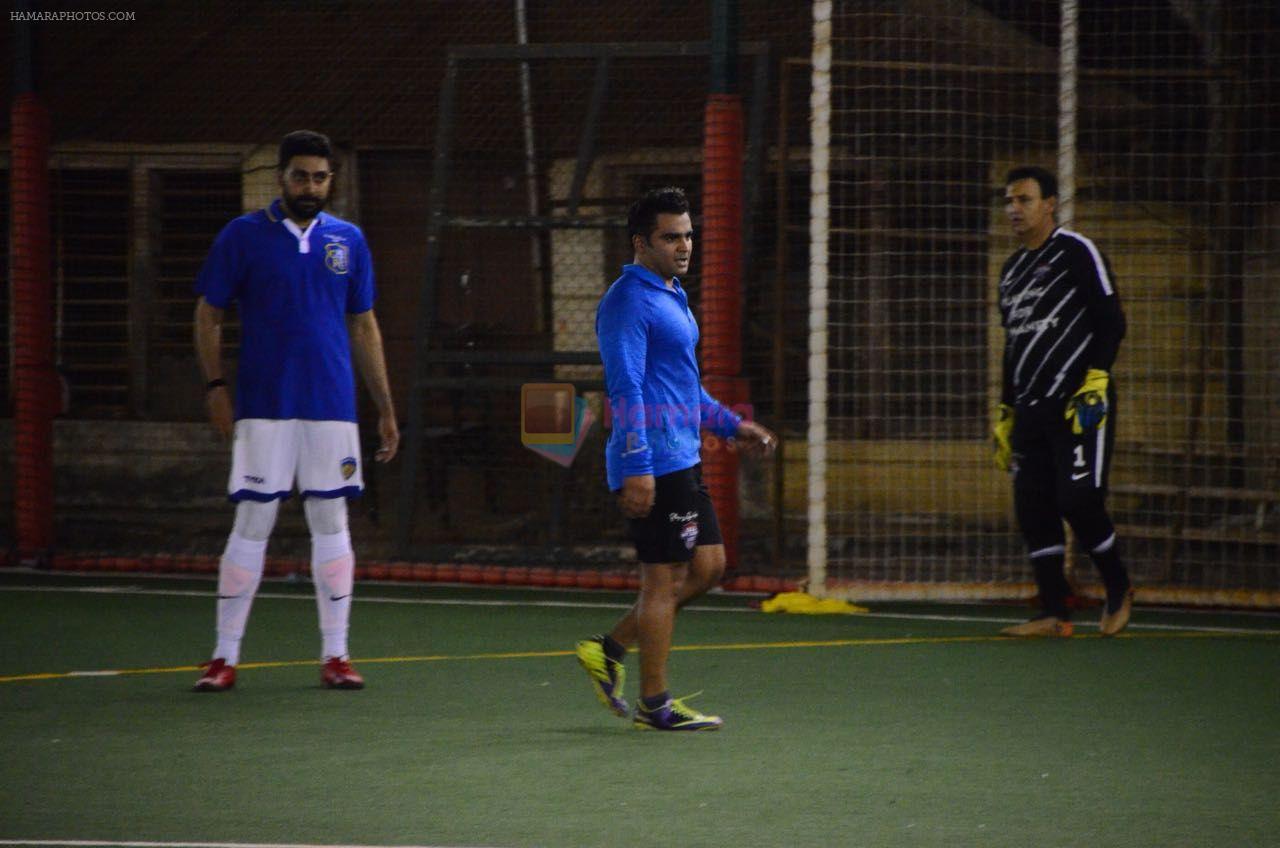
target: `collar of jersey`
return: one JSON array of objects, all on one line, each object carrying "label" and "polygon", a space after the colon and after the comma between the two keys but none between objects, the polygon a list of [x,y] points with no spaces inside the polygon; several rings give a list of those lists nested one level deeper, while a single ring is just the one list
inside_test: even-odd
[{"label": "collar of jersey", "polygon": [[1054,227],[1050,234],[1046,239],[1045,242],[1038,247],[1034,249],[1023,247],[1022,249],[1030,253],[1038,253],[1046,248],[1063,230],[1063,226],[1059,225]]},{"label": "collar of jersey", "polygon": [[[288,217],[282,212],[282,199],[276,198],[263,211],[270,222],[282,224]],[[313,220],[317,226],[322,226],[326,221],[329,216],[327,212],[320,211]]]},{"label": "collar of jersey", "polygon": [[310,237],[322,224],[322,217],[326,214],[320,211],[304,229],[299,227],[282,212],[282,199],[276,198],[264,211],[269,220],[280,224],[297,240],[299,253],[309,253]]},{"label": "collar of jersey", "polygon": [[631,263],[623,266],[623,272],[636,276],[643,281],[664,291],[683,294],[683,290],[680,284],[679,278],[673,277],[673,286],[668,288],[665,281],[653,271],[639,263]]}]

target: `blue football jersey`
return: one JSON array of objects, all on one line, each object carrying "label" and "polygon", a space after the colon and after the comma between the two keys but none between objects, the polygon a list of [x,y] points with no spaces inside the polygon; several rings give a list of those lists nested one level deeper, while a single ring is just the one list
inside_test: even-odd
[{"label": "blue football jersey", "polygon": [[603,296],[597,308],[596,329],[611,411],[612,429],[605,447],[607,484],[612,491],[622,488],[626,477],[652,474],[657,477],[699,464],[702,428],[725,438],[735,435],[742,417],[721,405],[701,386],[696,350],[700,333],[685,292],[676,279],[670,289],[658,275],[640,264],[628,264]]},{"label": "blue football jersey", "polygon": [[225,309],[235,303],[240,316],[242,333],[235,402],[236,418],[331,420],[356,421],[355,386],[346,316],[371,310],[375,295],[371,256],[362,233],[357,226],[322,211],[301,239],[288,228],[279,199],[267,208],[243,215],[227,224],[218,236],[197,278],[196,291],[212,306]]}]

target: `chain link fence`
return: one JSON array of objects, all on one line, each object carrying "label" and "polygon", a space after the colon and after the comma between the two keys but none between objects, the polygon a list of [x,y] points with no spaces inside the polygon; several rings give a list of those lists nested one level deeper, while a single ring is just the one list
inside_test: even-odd
[{"label": "chain link fence", "polygon": [[[225,221],[274,197],[274,146],[283,133],[301,126],[325,131],[338,146],[341,163],[332,210],[361,224],[372,248],[379,286],[378,310],[401,424],[411,424],[400,459],[386,467],[366,462],[368,493],[352,510],[362,555],[523,562],[615,562],[630,556],[621,521],[604,486],[601,371],[595,351],[594,312],[599,296],[631,258],[625,231],[625,208],[645,189],[669,183],[687,188],[700,222],[703,116],[709,88],[711,6],[682,10],[674,28],[669,4],[656,2],[506,2],[399,4],[378,2],[313,9],[233,1],[199,10],[144,3],[133,22],[39,24],[41,93],[53,116],[55,348],[66,400],[55,430],[58,549],[129,554],[217,551],[231,516],[221,497],[228,451],[208,433],[190,338],[192,281],[213,238]],[[773,211],[761,195],[779,57],[805,49],[806,23],[767,3],[747,3],[740,10],[736,72],[752,132],[747,223],[754,244],[771,242]],[[569,469],[549,462],[521,444],[520,385],[571,381],[596,410],[596,423]],[[285,510],[271,551],[288,557],[305,554],[306,534],[296,510]],[[701,306],[697,253],[687,286],[696,312]],[[361,405],[367,458],[373,454],[371,404]],[[233,374],[236,336],[233,312],[226,346]],[[749,547],[755,562],[769,555],[762,542]]]},{"label": "chain link fence", "polygon": [[[703,130],[710,80],[711,3],[674,7],[661,0],[450,3],[270,4],[234,1],[195,7],[148,1],[131,21],[40,23],[38,81],[54,125],[51,167],[55,355],[62,388],[54,441],[58,550],[130,554],[217,553],[231,518],[222,494],[229,453],[206,426],[190,338],[193,276],[221,225],[275,197],[274,146],[285,132],[307,126],[330,134],[342,159],[332,211],[362,225],[373,251],[393,394],[414,448],[386,467],[366,463],[368,494],[351,511],[361,557],[611,566],[631,556],[603,478],[603,425],[598,422],[568,469],[535,455],[520,442],[520,384],[569,381],[603,418],[594,335],[595,302],[630,256],[623,226],[627,204],[650,186],[680,184],[702,209]],[[1123,403],[1112,503],[1141,580],[1180,588],[1276,588],[1278,467],[1277,214],[1278,25],[1268,3],[1082,2],[1074,84],[1063,85],[1063,3],[992,0],[884,3],[843,0],[833,7],[828,459],[827,550],[840,580],[943,585],[1018,581],[1024,574],[1005,481],[988,466],[986,428],[1001,340],[992,309],[994,270],[1013,247],[1000,216],[1002,173],[1015,161],[1058,165],[1064,97],[1076,102],[1074,222],[1112,257],[1131,328],[1117,367]],[[776,461],[741,464],[740,571],[798,577],[809,553],[810,204],[814,5],[741,0],[736,74],[744,108],[742,368],[754,414],[785,437]],[[0,286],[6,348],[0,356],[0,416],[12,410],[12,294]],[[303,557],[307,538],[297,509],[284,510],[272,554]],[[696,312],[703,306],[698,250],[686,285]],[[0,488],[0,534],[12,536],[12,492]],[[0,417],[0,440],[13,444],[10,420]]]},{"label": "chain link fence", "polygon": [[[990,464],[986,418],[997,397],[1003,336],[993,294],[998,268],[1015,247],[1001,208],[1004,174],[1018,163],[1048,166],[1063,178],[1058,221],[1091,237],[1111,259],[1130,328],[1115,367],[1120,394],[1111,502],[1122,544],[1145,596],[1263,602],[1280,588],[1280,445],[1275,438],[1280,402],[1274,378],[1276,357],[1276,164],[1279,25],[1262,3],[1173,3],[1129,0],[1111,3],[904,3],[891,13],[883,4],[834,3],[831,18],[830,314],[826,330],[826,531],[820,534],[830,581],[865,597],[878,585],[936,595],[1020,591],[1029,575],[1010,509],[1008,480]],[[788,515],[803,516],[814,491],[801,457],[789,474]],[[1093,567],[1081,556],[1079,580],[1092,582]]]}]

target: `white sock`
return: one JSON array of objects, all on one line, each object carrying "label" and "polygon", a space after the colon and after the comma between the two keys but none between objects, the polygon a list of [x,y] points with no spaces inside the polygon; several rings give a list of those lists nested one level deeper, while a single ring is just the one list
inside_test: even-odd
[{"label": "white sock", "polygon": [[348,529],[332,534],[312,533],[312,574],[316,597],[322,643],[322,658],[338,657],[345,659],[348,655],[349,616],[354,579],[354,557]]},{"label": "white sock", "polygon": [[262,576],[267,542],[246,539],[234,531],[230,535],[219,565],[217,616],[217,642],[213,656],[233,666],[239,664],[240,646],[252,603]]}]

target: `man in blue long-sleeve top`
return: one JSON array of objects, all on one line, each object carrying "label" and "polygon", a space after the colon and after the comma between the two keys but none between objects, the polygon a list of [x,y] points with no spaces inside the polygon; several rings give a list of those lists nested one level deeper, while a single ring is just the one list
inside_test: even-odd
[{"label": "man in blue long-sleeve top", "polygon": [[723,722],[718,716],[704,715],[670,696],[665,672],[677,609],[716,585],[725,569],[725,551],[716,515],[701,476],[701,429],[709,430],[740,450],[767,455],[778,443],[773,432],[726,409],[702,388],[696,355],[699,330],[677,275],[687,274],[694,241],[688,201],[679,188],[662,188],[647,193],[630,208],[627,230],[636,256],[603,297],[597,311],[596,328],[614,425],[605,450],[609,489],[617,494],[642,566],[639,599],[608,634],[579,642],[575,650],[602,704],[625,719],[630,709],[622,694],[626,648],[635,643],[640,650],[641,687],[633,722],[637,728],[663,730],[716,730]]}]

